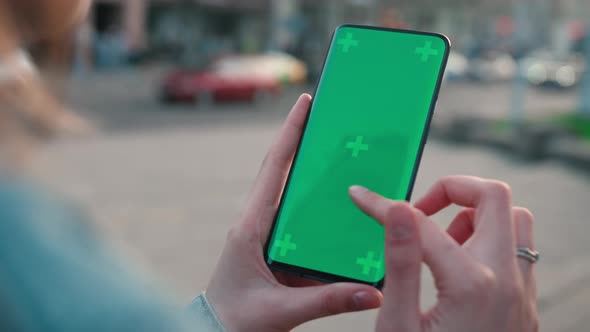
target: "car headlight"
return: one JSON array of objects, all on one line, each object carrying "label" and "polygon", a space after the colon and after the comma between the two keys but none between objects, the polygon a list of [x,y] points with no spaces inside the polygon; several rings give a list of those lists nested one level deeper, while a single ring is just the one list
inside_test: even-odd
[{"label": "car headlight", "polygon": [[574,69],[572,66],[566,65],[567,66],[562,66],[556,71],[556,75],[555,77],[558,84],[563,87],[569,87],[573,86],[576,82],[576,74]]},{"label": "car headlight", "polygon": [[548,75],[546,67],[543,64],[539,63],[535,63],[537,64],[533,64],[528,68],[527,73],[527,78],[531,83],[536,84],[541,84],[545,82],[548,78]]}]

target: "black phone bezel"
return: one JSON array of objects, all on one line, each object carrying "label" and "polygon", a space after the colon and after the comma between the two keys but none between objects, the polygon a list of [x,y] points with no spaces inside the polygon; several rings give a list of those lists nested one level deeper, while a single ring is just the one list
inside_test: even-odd
[{"label": "black phone bezel", "polygon": [[[293,161],[283,188],[287,188],[291,180],[292,170],[297,159],[313,105],[321,80],[324,74],[326,63],[329,55],[334,45],[334,39],[338,30],[342,28],[351,28],[375,30],[400,33],[404,33],[433,36],[441,39],[445,43],[446,47],[434,93],[430,106],[427,120],[424,127],[419,149],[414,163],[414,167],[405,201],[410,201],[422,157],[423,152],[429,132],[431,122],[442,83],[451,47],[451,43],[448,37],[442,34],[416,30],[397,29],[366,25],[348,24],[342,24],[337,27],[332,34],[330,45],[327,50],[322,67],[322,71],[315,85],[313,96],[304,126],[303,133],[299,141]],[[282,207],[285,194],[283,189],[273,223],[264,247],[264,260],[271,270],[283,272],[305,278],[319,281],[327,283],[344,282],[350,282],[366,284],[382,290],[384,283],[384,279],[374,283],[364,281],[332,274],[289,264],[278,262],[270,259],[269,254],[269,243],[275,229],[278,217]]]}]

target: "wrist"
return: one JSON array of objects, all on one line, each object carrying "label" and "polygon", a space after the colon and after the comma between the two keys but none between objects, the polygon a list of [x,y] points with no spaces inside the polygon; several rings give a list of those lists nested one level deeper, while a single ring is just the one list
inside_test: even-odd
[{"label": "wrist", "polygon": [[191,310],[197,314],[200,322],[208,328],[208,331],[217,332],[227,332],[223,324],[214,308],[211,304],[207,296],[206,291],[204,291],[194,300],[190,306]]}]

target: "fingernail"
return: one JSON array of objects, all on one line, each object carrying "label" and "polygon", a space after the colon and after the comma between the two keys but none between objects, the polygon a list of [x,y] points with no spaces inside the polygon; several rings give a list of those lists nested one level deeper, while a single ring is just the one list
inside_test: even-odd
[{"label": "fingernail", "polygon": [[382,293],[376,292],[360,291],[355,293],[352,297],[352,303],[354,310],[364,310],[377,308],[381,306],[381,302],[383,299],[380,294]]},{"label": "fingernail", "polygon": [[411,238],[412,234],[412,230],[406,225],[402,224],[398,224],[393,226],[392,231],[392,237],[397,240],[405,240]]},{"label": "fingernail", "polygon": [[414,222],[414,216],[412,211],[402,204],[396,203],[397,204],[394,209],[394,220],[392,220],[391,228],[390,232],[393,239],[398,240],[407,240],[413,236],[413,231],[412,224],[410,224]]},{"label": "fingernail", "polygon": [[350,195],[354,197],[355,198],[359,198],[360,196],[368,191],[368,189],[364,187],[356,185],[349,187],[349,189]]},{"label": "fingernail", "polygon": [[309,94],[305,93],[304,93],[299,96],[298,101],[299,102],[306,99],[309,100],[311,100],[311,96]]},{"label": "fingernail", "polygon": [[352,297],[352,302],[354,305],[355,309],[360,310],[367,308],[370,304],[372,295],[368,293],[370,292],[361,291],[363,292],[356,292]]}]

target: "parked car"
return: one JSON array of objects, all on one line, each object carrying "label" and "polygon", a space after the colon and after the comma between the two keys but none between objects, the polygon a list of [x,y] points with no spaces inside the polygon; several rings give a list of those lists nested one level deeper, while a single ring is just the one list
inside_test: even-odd
[{"label": "parked car", "polygon": [[575,53],[571,54],[566,54],[560,55],[555,52],[547,50],[543,50],[533,52],[523,60],[523,73],[530,84],[537,86],[564,88],[569,88],[578,84],[582,79],[586,69],[586,65],[583,56]]},{"label": "parked car", "polygon": [[469,77],[478,81],[487,82],[507,81],[513,79],[517,71],[517,64],[510,54],[497,51],[488,51],[480,56],[471,60],[469,66]]},{"label": "parked car", "polygon": [[459,80],[464,79],[468,73],[469,67],[469,62],[467,58],[462,54],[456,51],[451,51],[448,60],[444,76],[445,81]]},{"label": "parked car", "polygon": [[233,55],[221,57],[202,69],[196,69],[184,68],[175,70],[167,75],[162,82],[160,94],[162,101],[167,102],[179,101],[212,102],[239,101],[253,101],[265,99],[269,96],[274,96],[280,94],[282,84],[304,82],[308,71],[303,63],[290,55],[279,53],[270,53],[261,55]]}]

